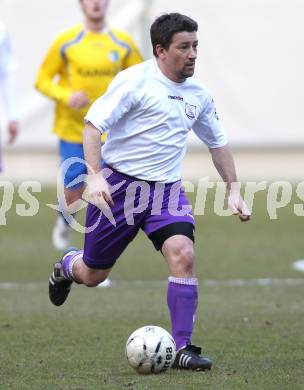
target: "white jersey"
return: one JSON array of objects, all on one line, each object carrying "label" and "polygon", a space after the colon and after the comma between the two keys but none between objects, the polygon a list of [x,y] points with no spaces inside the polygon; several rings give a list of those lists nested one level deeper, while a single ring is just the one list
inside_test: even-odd
[{"label": "white jersey", "polygon": [[186,150],[186,142],[189,131],[192,129],[203,142],[210,148],[215,148],[223,146],[227,143],[222,127],[217,116],[212,98],[206,88],[193,78],[188,78],[182,83],[173,82],[162,73],[155,58],[122,71],[115,77],[105,94],[95,101],[86,115],[85,120],[93,124],[101,133],[108,131],[106,142],[102,149],[104,161],[116,170],[142,180],[153,181],[158,181],[166,183],[175,182],[181,178],[181,162]]},{"label": "white jersey", "polygon": [[7,112],[8,116],[10,120],[16,120],[16,111],[14,91],[15,87],[15,74],[16,66],[12,52],[10,43],[8,35],[4,24],[0,22],[0,90],[5,108]]}]

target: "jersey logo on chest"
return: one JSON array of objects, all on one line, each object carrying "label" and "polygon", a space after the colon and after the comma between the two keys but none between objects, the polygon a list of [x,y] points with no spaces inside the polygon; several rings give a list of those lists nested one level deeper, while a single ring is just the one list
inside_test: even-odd
[{"label": "jersey logo on chest", "polygon": [[183,97],[180,96],[168,95],[168,98],[173,100],[184,101]]},{"label": "jersey logo on chest", "polygon": [[117,62],[119,59],[119,55],[118,51],[113,50],[111,51],[110,51],[109,55],[109,59],[113,62]]},{"label": "jersey logo on chest", "polygon": [[196,106],[194,105],[188,104],[190,103],[185,103],[185,112],[188,118],[192,120],[195,119],[196,115]]}]

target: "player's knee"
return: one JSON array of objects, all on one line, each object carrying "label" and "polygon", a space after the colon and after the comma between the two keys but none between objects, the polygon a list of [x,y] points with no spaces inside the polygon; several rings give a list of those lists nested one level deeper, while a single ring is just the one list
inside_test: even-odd
[{"label": "player's knee", "polygon": [[71,206],[73,203],[79,199],[79,197],[78,193],[75,194],[71,193],[67,193],[69,194],[65,194],[65,198],[66,204],[67,206]]},{"label": "player's knee", "polygon": [[[65,189],[64,194],[66,206],[70,206],[73,207],[74,202],[75,202],[82,198],[83,188],[83,186],[79,187],[81,188],[71,189]],[[70,212],[74,212],[74,210],[72,209],[68,211]]]},{"label": "player's knee", "polygon": [[194,260],[194,250],[193,245],[184,245],[177,248],[176,248],[175,252],[173,256],[173,263],[175,267],[184,272],[188,274],[192,273]]}]

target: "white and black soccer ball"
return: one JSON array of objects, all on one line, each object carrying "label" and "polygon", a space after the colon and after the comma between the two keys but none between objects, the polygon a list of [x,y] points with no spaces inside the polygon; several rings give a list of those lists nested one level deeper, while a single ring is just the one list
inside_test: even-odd
[{"label": "white and black soccer ball", "polygon": [[125,352],[129,364],[138,374],[150,374],[152,373],[157,374],[168,370],[174,362],[176,354],[176,347],[175,342],[171,335],[164,329],[160,327],[151,325],[140,328],[133,332],[127,340]]}]

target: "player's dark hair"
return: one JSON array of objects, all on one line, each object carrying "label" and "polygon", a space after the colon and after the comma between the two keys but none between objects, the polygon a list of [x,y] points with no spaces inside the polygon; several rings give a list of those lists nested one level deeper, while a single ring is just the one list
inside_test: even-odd
[{"label": "player's dark hair", "polygon": [[172,39],[174,34],[180,32],[196,32],[198,29],[198,25],[196,21],[187,16],[177,13],[171,13],[167,14],[164,14],[160,16],[155,20],[151,26],[150,30],[150,34],[153,50],[154,56],[157,56],[156,47],[159,43],[167,51],[172,41]]}]

